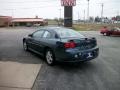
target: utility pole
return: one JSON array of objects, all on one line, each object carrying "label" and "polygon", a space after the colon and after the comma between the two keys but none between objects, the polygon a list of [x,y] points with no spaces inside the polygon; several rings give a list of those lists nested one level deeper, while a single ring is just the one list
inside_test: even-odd
[{"label": "utility pole", "polygon": [[87,0],[88,2],[88,7],[87,11],[88,9],[87,14],[87,18],[89,22],[89,1],[91,0]]},{"label": "utility pole", "polygon": [[60,19],[61,17],[61,9],[59,9],[60,13]]},{"label": "utility pole", "polygon": [[[119,16],[119,9],[117,12],[117,16]],[[117,20],[117,25],[118,23],[118,18]]]},{"label": "utility pole", "polygon": [[101,7],[102,7],[101,12],[101,22],[102,24],[103,14],[103,10],[104,4],[102,2]]},{"label": "utility pole", "polygon": [[117,14],[119,17],[119,11],[118,9]]},{"label": "utility pole", "polygon": [[78,14],[78,23],[80,18],[79,17],[79,11]]},{"label": "utility pole", "polygon": [[85,22],[85,9],[84,11],[84,24]]},{"label": "utility pole", "polygon": [[14,17],[14,9],[10,9],[12,10],[12,17]]},{"label": "utility pole", "polygon": [[60,13],[59,19],[59,23],[61,26],[61,9],[59,9]]}]

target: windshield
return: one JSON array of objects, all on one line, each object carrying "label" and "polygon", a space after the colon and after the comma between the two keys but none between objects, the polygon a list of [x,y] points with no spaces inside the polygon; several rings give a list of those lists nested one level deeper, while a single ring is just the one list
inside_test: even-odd
[{"label": "windshield", "polygon": [[61,38],[67,38],[70,37],[68,38],[73,37],[85,38],[85,36],[76,31],[75,31],[71,29],[67,29],[61,28],[63,29],[57,29],[55,30],[60,37]]}]

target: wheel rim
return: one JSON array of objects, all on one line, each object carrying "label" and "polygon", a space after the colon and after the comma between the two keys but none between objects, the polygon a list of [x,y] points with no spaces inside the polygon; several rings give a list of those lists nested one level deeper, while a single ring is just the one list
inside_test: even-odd
[{"label": "wheel rim", "polygon": [[46,59],[48,64],[52,64],[53,62],[53,56],[51,51],[48,51],[46,54]]},{"label": "wheel rim", "polygon": [[107,36],[107,33],[104,33],[105,36]]},{"label": "wheel rim", "polygon": [[23,44],[24,50],[27,50],[27,45],[25,41]]}]

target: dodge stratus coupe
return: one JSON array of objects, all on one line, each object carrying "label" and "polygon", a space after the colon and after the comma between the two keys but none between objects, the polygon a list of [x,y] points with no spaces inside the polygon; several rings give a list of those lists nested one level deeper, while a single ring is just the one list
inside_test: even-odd
[{"label": "dodge stratus coupe", "polygon": [[70,29],[62,27],[43,27],[45,28],[40,28],[40,29],[36,31],[31,34],[28,35],[28,37],[23,38],[23,46],[25,51],[29,50],[34,52],[45,57],[45,59],[48,65],[54,65],[56,61],[63,62],[80,62],[89,61],[96,58],[98,56],[99,52],[99,47],[98,49],[96,38],[93,37],[89,38],[86,37],[80,33],[72,29]]}]

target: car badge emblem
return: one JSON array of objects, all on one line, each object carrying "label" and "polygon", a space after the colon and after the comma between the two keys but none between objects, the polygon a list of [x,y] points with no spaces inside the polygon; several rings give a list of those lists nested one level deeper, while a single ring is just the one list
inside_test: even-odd
[{"label": "car badge emblem", "polygon": [[86,58],[88,58],[92,57],[91,53],[88,53],[88,57]]}]

